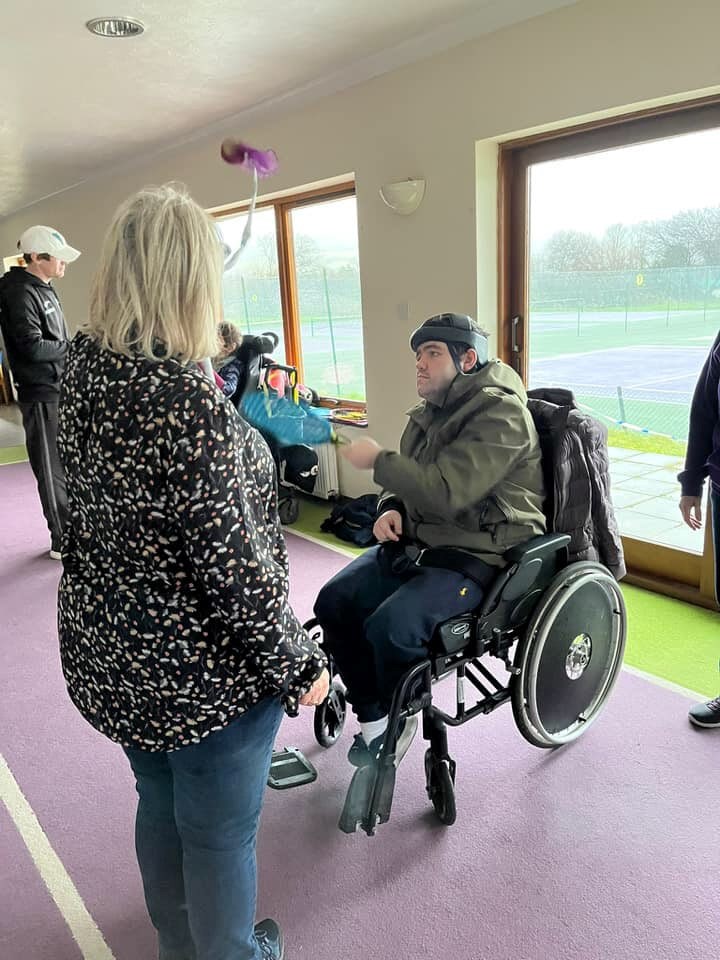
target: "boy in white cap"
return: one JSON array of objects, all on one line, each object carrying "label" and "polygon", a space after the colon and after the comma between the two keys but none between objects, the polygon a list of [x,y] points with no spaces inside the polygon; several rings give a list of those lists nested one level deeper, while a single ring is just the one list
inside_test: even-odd
[{"label": "boy in white cap", "polygon": [[61,305],[51,281],[64,276],[66,265],[80,257],[80,252],[69,245],[58,231],[50,227],[39,225],[27,228],[17,245],[26,263],[26,267],[14,267],[0,279],[0,322],[8,360],[16,387],[26,438],[29,460],[37,482],[40,499],[51,537],[50,557],[61,559],[61,536],[67,512],[67,503],[64,474],[58,457],[56,441],[59,391],[69,339],[69,335]]}]

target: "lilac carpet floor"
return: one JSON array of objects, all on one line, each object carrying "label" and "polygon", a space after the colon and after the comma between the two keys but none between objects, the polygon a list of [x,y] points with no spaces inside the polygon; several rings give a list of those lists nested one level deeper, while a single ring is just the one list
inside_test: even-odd
[{"label": "lilac carpet floor", "polygon": [[[344,757],[351,733],[331,752],[314,744],[310,713],[284,723],[279,742],[301,747],[319,768],[318,782],[289,792],[269,792],[259,842],[260,914],[277,916],[286,930],[288,960],[661,960],[714,957],[720,930],[716,900],[717,865],[720,861],[717,794],[720,734],[694,731],[684,720],[688,703],[681,695],[624,674],[602,718],[578,743],[552,754],[528,746],[515,730],[509,707],[450,733],[451,752],[458,762],[458,821],[449,830],[435,823],[424,794],[421,741],[416,741],[399,772],[392,820],[374,837],[342,835],[335,826],[350,773]],[[45,557],[47,538],[27,464],[0,467],[0,506],[3,546],[0,556],[0,749],[45,832],[117,960],[154,960],[156,955],[132,850],[134,791],[122,753],[87,726],[67,701],[59,668],[53,613],[59,566]],[[81,955],[4,807],[0,804],[0,960],[79,960]],[[346,561],[341,555],[291,535],[293,601],[300,617],[308,617],[317,588]]]}]

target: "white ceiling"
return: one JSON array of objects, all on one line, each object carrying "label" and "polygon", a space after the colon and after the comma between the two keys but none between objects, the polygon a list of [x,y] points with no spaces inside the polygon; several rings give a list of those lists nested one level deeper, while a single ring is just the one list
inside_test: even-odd
[{"label": "white ceiling", "polygon": [[[176,0],[39,0],[35,2],[4,3],[0,23],[0,218],[133,158],[195,137],[225,118],[260,114],[288,95],[309,100],[477,36],[571,3],[576,0],[264,0],[195,0],[185,8]],[[112,40],[92,36],[83,26],[89,18],[113,14],[143,20],[147,31],[136,39]]]}]

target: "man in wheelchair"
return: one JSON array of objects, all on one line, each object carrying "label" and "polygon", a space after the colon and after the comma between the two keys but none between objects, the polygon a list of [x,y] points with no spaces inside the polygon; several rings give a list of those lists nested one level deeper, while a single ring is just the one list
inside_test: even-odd
[{"label": "man in wheelchair", "polygon": [[[361,725],[347,756],[357,768],[375,763],[385,740],[390,706],[396,686],[408,669],[426,657],[428,644],[438,624],[477,608],[509,549],[546,531],[540,445],[520,376],[499,360],[488,360],[487,336],[470,317],[449,313],[429,318],[411,337],[410,345],[415,354],[417,391],[421,401],[411,410],[398,453],[386,450],[367,438],[341,448],[342,455],[357,469],[373,470],[374,481],[383,488],[374,533],[380,543],[347,566],[321,589],[314,612],[322,628],[326,645],[347,688],[347,697]],[[402,719],[393,747],[396,766],[408,750],[418,726],[415,715]],[[431,565],[419,565],[416,561],[425,548]]]}]

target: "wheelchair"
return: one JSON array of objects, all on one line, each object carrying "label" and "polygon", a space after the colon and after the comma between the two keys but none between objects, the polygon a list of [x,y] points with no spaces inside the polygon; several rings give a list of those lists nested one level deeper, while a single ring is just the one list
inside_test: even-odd
[{"label": "wheelchair", "polygon": [[[319,470],[317,454],[308,446],[301,443],[282,445],[262,425],[254,424],[268,445],[275,463],[278,479],[278,511],[282,524],[287,525],[295,523],[299,515],[300,504],[297,490],[312,494]],[[273,360],[268,356],[278,347],[279,339],[274,332],[269,331],[258,336],[246,338],[238,352],[245,365],[245,375],[231,401],[243,417],[242,405],[244,398],[263,388],[272,374],[283,373],[287,376],[289,393],[294,396],[298,376],[296,368]],[[304,462],[302,471],[293,468],[292,460],[301,448]]]},{"label": "wheelchair", "polygon": [[[618,584],[608,569],[596,561],[568,561],[569,535],[550,532],[511,549],[504,556],[505,564],[486,588],[484,599],[476,610],[441,623],[429,641],[427,657],[405,673],[394,692],[385,739],[376,763],[355,770],[339,825],[346,834],[361,829],[370,836],[390,818],[396,771],[395,744],[402,719],[422,713],[422,736],[428,742],[424,762],[427,795],[441,824],[452,825],[456,818],[455,778],[457,764],[448,751],[447,727],[459,726],[510,701],[516,726],[524,738],[539,749],[558,748],[579,738],[597,719],[620,673],[626,640],[626,609]],[[314,733],[319,744],[327,748],[336,743],[343,729],[347,708],[344,689],[330,662],[332,681],[327,699],[314,712]],[[448,566],[478,580],[474,557],[457,550],[427,548],[419,551],[415,561],[420,566]],[[455,714],[438,706],[433,699],[433,682],[455,673]],[[322,646],[322,629],[315,619],[304,626]]]}]

